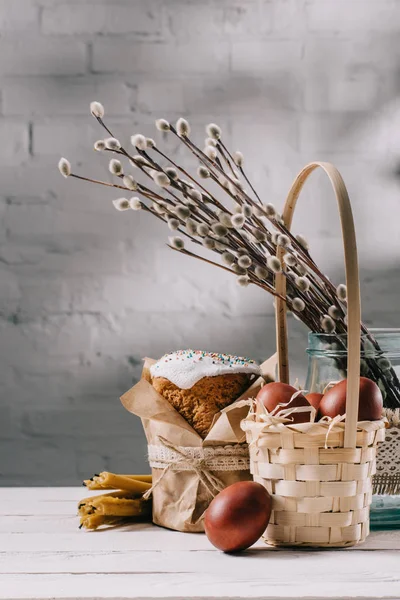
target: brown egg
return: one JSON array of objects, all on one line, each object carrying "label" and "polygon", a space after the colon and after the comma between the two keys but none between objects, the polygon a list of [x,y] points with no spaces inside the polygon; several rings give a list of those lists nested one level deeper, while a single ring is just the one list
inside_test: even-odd
[{"label": "brown egg", "polygon": [[323,397],[322,393],[321,393],[314,392],[310,393],[305,396],[309,403],[318,411],[319,405]]},{"label": "brown egg", "polygon": [[[267,384],[261,388],[256,397],[257,400],[261,401],[267,410],[271,412],[280,404],[288,404],[282,409],[292,408],[300,406],[308,406],[310,405],[306,398],[302,394],[298,395],[295,399],[290,402],[292,396],[299,390],[288,384],[277,382],[273,382]],[[310,420],[310,412],[308,411],[291,414],[288,418],[292,419],[292,422],[297,424],[311,421]]]},{"label": "brown egg", "polygon": [[[382,417],[383,401],[382,394],[377,384],[369,378],[360,377],[358,421],[371,420],[378,420]],[[343,380],[328,390],[321,401],[319,407],[319,415],[333,417],[345,414],[346,410],[346,402],[347,380]]]},{"label": "brown egg", "polygon": [[271,497],[268,492],[261,484],[250,481],[244,481],[235,483],[227,487],[214,498],[205,514],[205,532],[210,542],[219,549],[225,552],[234,552],[246,549],[256,542],[264,532],[268,524],[271,511]]}]

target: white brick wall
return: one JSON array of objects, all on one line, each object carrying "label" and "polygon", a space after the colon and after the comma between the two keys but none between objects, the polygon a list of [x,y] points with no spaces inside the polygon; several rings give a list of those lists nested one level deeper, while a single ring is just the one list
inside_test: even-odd
[{"label": "white brick wall", "polygon": [[104,76],[96,77],[89,75],[85,77],[25,77],[12,77],[3,79],[2,110],[4,116],[14,115],[31,116],[43,116],[66,115],[70,116],[79,115],[87,115],[87,97],[99,97],[104,98],[108,108],[108,115],[129,115],[130,111],[132,91],[122,80],[117,80],[113,77],[105,78]]},{"label": "white brick wall", "polygon": [[51,5],[44,8],[42,18],[42,33],[46,35],[92,35],[125,34],[134,33],[146,36],[162,33],[162,13],[157,6],[158,2],[152,2],[148,0],[144,2],[136,1],[129,3],[116,1],[103,4],[95,0],[95,1],[77,3],[73,6],[67,1]]},{"label": "white brick wall", "polygon": [[29,37],[28,44],[26,37],[18,35],[16,39],[0,40],[0,74],[18,76],[22,75],[37,76],[43,75],[50,76],[80,75],[86,71],[86,61],[87,47],[83,42],[75,42],[71,44],[70,40],[60,39],[51,39],[40,37]]},{"label": "white brick wall", "polygon": [[128,39],[121,41],[109,40],[102,38],[93,42],[93,72],[98,73],[121,73],[146,74],[150,73],[173,78],[188,74],[193,75],[205,75],[226,72],[229,66],[230,47],[228,41],[222,40],[217,44],[205,43],[195,38],[192,42],[178,43],[174,41],[152,42],[144,41],[140,43]]},{"label": "white brick wall", "polygon": [[18,165],[24,162],[28,159],[29,147],[29,127],[27,123],[9,120],[2,120],[0,123],[0,139],[3,141],[0,145],[0,160],[2,165]]},{"label": "white brick wall", "polygon": [[345,34],[357,32],[374,31],[398,31],[398,26],[400,15],[400,8],[396,0],[367,1],[361,0],[352,1],[350,11],[348,0],[321,0],[318,2],[306,2],[306,17],[310,32],[333,32],[341,34]]},{"label": "white brick wall", "polygon": [[[105,159],[93,154],[90,146],[101,134],[87,108],[93,98],[104,102],[111,127],[125,141],[138,129],[155,137],[154,118],[188,116],[198,139],[203,138],[203,125],[213,119],[220,123],[230,145],[243,150],[251,177],[266,201],[280,205],[295,173],[310,159],[333,160],[342,171],[350,191],[356,217],[362,267],[365,321],[376,325],[399,326],[398,309],[398,178],[400,155],[398,62],[400,55],[400,4],[399,0],[81,0],[0,0],[0,457],[0,485],[78,483],[78,479],[102,468],[126,471],[145,470],[145,446],[140,424],[123,411],[117,398],[139,377],[142,356],[157,356],[170,349],[189,346],[245,354],[261,360],[274,350],[272,300],[258,290],[241,290],[232,279],[165,249],[166,230],[143,214],[120,215],[111,206],[111,192],[60,178],[56,166],[60,154],[67,156],[83,171],[108,179]],[[334,279],[342,279],[338,217],[329,187],[322,177],[316,174],[296,215],[296,229],[309,236],[315,256]],[[303,378],[305,331],[297,322],[291,326],[294,373]],[[190,165],[190,158],[173,144],[178,157]]]}]

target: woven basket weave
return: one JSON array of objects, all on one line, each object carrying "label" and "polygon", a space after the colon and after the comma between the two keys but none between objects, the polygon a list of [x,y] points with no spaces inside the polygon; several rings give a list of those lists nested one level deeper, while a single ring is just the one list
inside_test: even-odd
[{"label": "woven basket weave", "polygon": [[344,428],[341,423],[336,425],[328,435],[328,445],[326,449],[327,428],[319,424],[294,426],[280,425],[262,425],[262,432],[258,431],[257,415],[252,415],[243,423],[250,449],[251,472],[255,481],[264,485],[271,495],[273,500],[271,518],[263,538],[269,543],[275,545],[348,546],[364,541],[369,532],[369,508],[372,497],[372,476],[375,471],[376,443],[385,439],[381,421],[359,423],[355,448],[344,448]]},{"label": "woven basket weave", "polygon": [[[282,217],[289,230],[296,201],[307,177],[320,166],[330,178],[339,205],[345,256],[348,310],[348,367],[346,413],[345,422],[327,423],[309,423],[293,425],[282,419],[260,417],[257,410],[251,412],[242,423],[250,449],[251,471],[255,480],[263,484],[272,496],[272,511],[270,523],[264,535],[266,542],[275,545],[294,545],[338,547],[350,546],[364,541],[369,532],[369,510],[372,494],[372,476],[375,471],[377,442],[384,440],[384,421],[364,422],[357,423],[359,391],[360,351],[360,297],[357,252],[354,225],[350,202],[343,180],[335,167],[327,163],[310,163],[299,173],[289,193]],[[286,312],[285,302],[276,297],[276,312],[279,381],[288,383],[289,379]],[[283,298],[286,294],[286,281],[284,273],[276,276],[276,290]],[[278,249],[277,256],[282,259],[282,250]]]}]

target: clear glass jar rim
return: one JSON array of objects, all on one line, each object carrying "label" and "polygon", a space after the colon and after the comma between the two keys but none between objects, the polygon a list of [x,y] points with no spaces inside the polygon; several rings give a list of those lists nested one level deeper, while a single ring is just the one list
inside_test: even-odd
[{"label": "clear glass jar rim", "polygon": [[[398,328],[368,328],[368,331],[375,336],[379,336],[384,335],[384,336],[393,335],[400,335],[400,327]],[[333,338],[331,339],[339,337],[342,338],[347,338],[347,334],[325,333],[318,333],[308,332],[308,339]],[[362,334],[362,337],[366,337],[366,334]]]},{"label": "clear glass jar rim", "polygon": [[[308,344],[307,353],[310,355],[341,355],[346,354],[346,346],[347,334],[333,334],[315,333],[309,332],[308,337]],[[400,328],[370,328],[369,331],[373,336],[379,345],[379,350],[376,351],[377,355],[384,353],[390,355],[400,355]],[[337,347],[329,348],[329,344],[340,341],[344,342],[343,348]],[[361,340],[366,340],[368,336],[365,334],[361,335]]]}]

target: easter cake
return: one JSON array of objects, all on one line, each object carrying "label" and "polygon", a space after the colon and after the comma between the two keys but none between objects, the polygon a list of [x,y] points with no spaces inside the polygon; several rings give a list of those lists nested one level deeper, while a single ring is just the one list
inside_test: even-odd
[{"label": "easter cake", "polygon": [[202,438],[206,437],[211,427],[215,415],[222,409],[234,402],[249,386],[254,377],[261,375],[260,367],[255,361],[246,358],[224,354],[190,350],[182,350],[165,355],[150,367],[151,382],[156,391],[169,401],[174,408],[182,415]]}]

